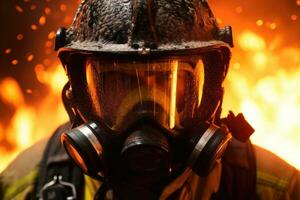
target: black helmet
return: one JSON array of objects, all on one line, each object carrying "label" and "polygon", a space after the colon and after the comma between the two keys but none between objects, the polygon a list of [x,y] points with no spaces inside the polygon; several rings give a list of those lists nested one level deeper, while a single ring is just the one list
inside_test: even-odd
[{"label": "black helmet", "polygon": [[193,49],[225,44],[221,41],[224,41],[232,46],[231,32],[229,27],[221,30],[219,29],[215,18],[205,0],[190,1],[166,0],[157,1],[153,0],[140,0],[136,1],[120,0],[105,1],[101,0],[84,0],[79,8],[72,25],[67,31],[62,30],[58,34],[56,49],[63,47],[68,49],[93,51],[102,52],[136,52],[141,48],[159,51]]}]

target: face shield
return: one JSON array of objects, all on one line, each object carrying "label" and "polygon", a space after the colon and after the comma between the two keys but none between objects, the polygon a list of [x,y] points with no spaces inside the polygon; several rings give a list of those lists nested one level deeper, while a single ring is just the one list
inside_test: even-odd
[{"label": "face shield", "polygon": [[192,119],[194,114],[193,110],[200,105],[202,97],[202,90],[204,82],[204,67],[201,58],[182,58],[151,60],[103,60],[96,57],[88,57],[85,64],[87,90],[92,102],[96,115],[104,121],[108,127],[114,130],[119,130],[125,123],[129,123],[141,117],[151,118],[159,122],[164,126],[170,129],[179,129],[184,126],[185,121]]},{"label": "face shield", "polygon": [[[156,121],[168,130],[180,130],[192,126],[192,122],[196,119],[207,118],[208,113],[212,113],[216,106],[219,93],[215,94],[222,89],[222,82],[226,73],[229,56],[224,56],[224,51],[211,51],[202,54],[158,57],[119,57],[115,56],[109,57],[91,53],[92,54],[74,54],[66,65],[75,98],[77,103],[80,116],[86,121],[93,120],[99,121],[111,130],[118,132],[133,123],[142,118],[147,118]],[[201,114],[201,109],[204,110]]]}]

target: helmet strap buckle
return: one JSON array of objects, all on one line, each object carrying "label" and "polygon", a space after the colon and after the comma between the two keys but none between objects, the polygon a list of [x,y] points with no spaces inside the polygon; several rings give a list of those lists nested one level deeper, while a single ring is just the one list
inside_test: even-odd
[{"label": "helmet strap buckle", "polygon": [[59,199],[64,200],[62,199],[71,200],[76,200],[77,198],[75,186],[72,183],[68,182],[62,180],[62,176],[60,175],[55,175],[51,181],[45,184],[42,188],[39,193],[39,200],[57,200]]}]

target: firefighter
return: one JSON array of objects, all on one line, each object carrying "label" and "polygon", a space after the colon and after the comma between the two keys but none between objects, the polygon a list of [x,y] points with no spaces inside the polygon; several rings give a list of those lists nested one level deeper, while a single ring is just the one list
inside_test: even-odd
[{"label": "firefighter", "polygon": [[236,116],[232,113],[222,120],[220,116],[224,90],[222,84],[227,73],[233,44],[231,27],[220,28],[206,0],[167,1],[139,0],[113,0],[109,1],[95,0],[83,0],[69,29],[62,28],[57,31],[55,48],[69,79],[62,92],[62,99],[71,121],[59,127],[51,137],[38,143],[18,156],[1,175],[1,199],[181,199],[250,199],[300,199],[300,176],[298,171],[268,151],[252,145],[249,138],[253,130],[241,114]]}]

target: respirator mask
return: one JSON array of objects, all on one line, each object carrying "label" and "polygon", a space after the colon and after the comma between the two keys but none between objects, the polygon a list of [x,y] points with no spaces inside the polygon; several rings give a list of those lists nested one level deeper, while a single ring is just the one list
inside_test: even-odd
[{"label": "respirator mask", "polygon": [[73,128],[63,134],[61,140],[67,152],[79,167],[87,174],[111,185],[124,183],[146,188],[163,186],[180,174],[185,168],[190,168],[200,176],[206,176],[222,156],[231,137],[229,132],[214,123],[217,111],[220,106],[223,95],[222,83],[226,73],[229,57],[224,55],[224,49],[191,55],[145,56],[122,56],[106,55],[84,52],[73,52],[60,56],[68,74],[70,82],[68,90],[69,110],[77,120]]}]

